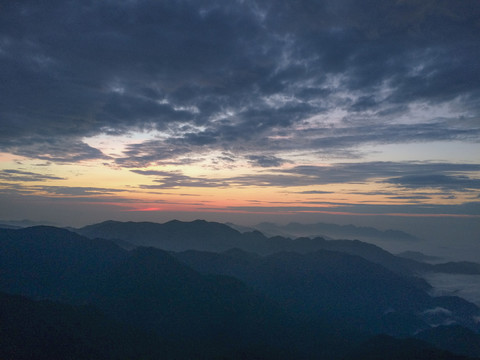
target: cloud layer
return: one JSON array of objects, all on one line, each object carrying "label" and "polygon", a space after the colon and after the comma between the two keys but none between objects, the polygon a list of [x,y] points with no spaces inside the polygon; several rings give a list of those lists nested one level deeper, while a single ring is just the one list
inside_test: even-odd
[{"label": "cloud layer", "polygon": [[0,215],[39,218],[51,211],[51,218],[114,217],[127,218],[131,211],[185,212],[250,213],[256,220],[259,213],[296,215],[309,213],[370,214],[433,215],[475,220],[480,214],[480,86],[480,5],[478,0],[368,0],[362,1],[340,0],[186,0],[168,1],[138,0],[40,1],[7,1],[0,8]]},{"label": "cloud layer", "polygon": [[[34,1],[8,2],[1,9],[0,64],[1,88],[0,111],[0,151],[57,162],[74,162],[91,159],[107,159],[108,155],[84,142],[85,138],[101,134],[119,135],[154,130],[162,134],[160,138],[129,145],[123,154],[115,159],[119,166],[140,167],[213,151],[230,152],[233,160],[246,159],[251,166],[278,167],[285,163],[284,156],[296,151],[331,156],[356,156],[363,145],[436,141],[480,141],[480,65],[479,23],[480,7],[477,1],[414,1],[388,2],[376,0],[366,2],[338,1],[235,1],[207,0],[160,2],[156,1],[103,1],[73,2],[54,0],[47,3]],[[398,179],[403,185],[423,182],[418,179]]]}]

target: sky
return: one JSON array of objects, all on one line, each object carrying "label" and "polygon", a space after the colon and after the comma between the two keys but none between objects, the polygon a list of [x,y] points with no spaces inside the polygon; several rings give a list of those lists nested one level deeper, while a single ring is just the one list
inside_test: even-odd
[{"label": "sky", "polygon": [[367,224],[401,229],[423,235],[431,231],[480,244],[480,3],[476,0],[298,0],[235,0],[150,1],[146,0],[49,1],[27,0],[2,2],[0,14],[0,220],[27,219],[65,225],[80,226],[109,219],[162,221],[203,219],[252,224],[264,221],[329,222]]}]

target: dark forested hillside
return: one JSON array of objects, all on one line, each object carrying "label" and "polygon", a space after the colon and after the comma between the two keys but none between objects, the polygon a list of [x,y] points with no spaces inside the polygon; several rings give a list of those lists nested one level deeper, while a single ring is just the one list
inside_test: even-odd
[{"label": "dark forested hillside", "polygon": [[173,347],[160,339],[152,333],[133,328],[120,323],[104,315],[93,307],[79,307],[48,301],[33,301],[21,296],[0,293],[0,359],[26,360],[55,359],[129,359],[135,358],[150,359],[157,359],[164,354],[168,356],[173,355]]},{"label": "dark forested hillside", "polygon": [[[192,250],[220,252],[235,248],[264,255],[280,252],[287,252],[308,253],[320,250],[328,250],[341,252],[362,257],[369,261],[379,264],[396,273],[407,276],[411,276],[420,272],[442,272],[476,274],[480,273],[480,264],[470,263],[451,263],[434,265],[394,255],[375,245],[356,240],[329,240],[319,237],[312,238],[304,237],[293,239],[281,236],[267,237],[258,231],[245,232],[241,233],[224,224],[199,220],[188,222],[183,222],[175,220],[163,224],[147,222],[123,222],[111,221],[90,225],[74,231],[91,239],[99,238],[110,239],[126,249],[130,249],[136,246],[151,246],[170,251],[181,251]],[[419,280],[418,285],[427,289],[428,285]]]},{"label": "dark forested hillside", "polygon": [[126,257],[128,253],[117,246],[109,240],[91,240],[66,230],[53,227],[41,226],[15,230],[8,230],[0,229],[0,266],[2,273],[0,284],[2,290],[14,293],[19,293],[39,299],[46,298],[76,302],[85,302],[90,295],[92,286],[96,283],[99,277],[104,273],[115,263]]},{"label": "dark forested hillside", "polygon": [[[338,246],[347,251],[280,252],[264,255],[233,248],[224,252],[205,252],[194,250],[175,253],[156,248],[139,246],[132,250],[121,248],[112,240],[90,239],[63,229],[41,226],[28,229],[0,229],[0,247],[1,355],[8,359],[33,359],[56,358],[81,359],[144,359],[155,358],[190,359],[308,359],[317,358],[340,359],[355,351],[365,355],[375,347],[388,358],[389,348],[377,348],[382,344],[367,342],[372,335],[385,333],[398,336],[409,336],[420,330],[428,331],[431,326],[452,321],[475,334],[479,331],[476,319],[480,314],[478,307],[462,299],[454,297],[432,297],[424,291],[424,284],[402,271],[396,272],[366,258],[380,253],[382,262],[394,256],[376,247],[364,246],[359,242],[339,242]],[[170,237],[183,246],[182,236],[190,236],[190,245],[204,241],[211,244],[239,233],[223,225],[201,222],[175,233],[182,223],[170,224]],[[402,343],[392,337],[387,339],[394,349]],[[431,354],[449,354],[435,349],[429,339]],[[273,242],[259,233],[254,233],[252,238]],[[347,253],[353,250],[366,253],[365,258]],[[306,239],[304,244],[319,243],[323,241]],[[404,353],[399,359],[409,359],[408,351]],[[295,240],[281,239],[286,244],[293,244]],[[219,237],[214,241],[208,240],[217,233]]]},{"label": "dark forested hillside", "polygon": [[415,335],[416,338],[423,340],[441,349],[447,350],[458,354],[480,358],[480,334],[461,326],[455,325],[451,325],[447,326],[440,326],[431,328],[423,331]]},{"label": "dark forested hillside", "polygon": [[198,220],[187,223],[175,220],[162,224],[147,222],[124,222],[108,221],[101,223],[88,226],[78,229],[78,233],[90,238],[118,239],[127,241],[138,246],[154,246],[165,250],[180,251],[187,249],[194,249],[215,251],[219,250],[226,250],[235,246],[238,241],[242,238],[241,234],[235,230],[223,224]]},{"label": "dark forested hillside", "polygon": [[385,359],[394,360],[466,360],[470,358],[463,356],[454,354],[448,351],[436,349],[431,345],[421,341],[413,339],[403,339],[399,340],[388,336],[383,335],[374,337],[353,350],[344,360],[383,360]]},{"label": "dark forested hillside", "polygon": [[[288,314],[273,301],[256,292],[235,278],[223,276],[203,275],[183,264],[164,251],[152,248],[141,248],[128,252],[105,240],[90,240],[64,230],[46,227],[37,227],[29,229],[1,231],[0,236],[0,246],[2,250],[0,260],[0,290],[25,295],[38,299],[60,300],[74,304],[91,304],[102,314],[123,324],[154,333],[161,340],[170,344],[185,357],[204,358],[208,359],[225,356],[232,358],[255,357],[278,359],[307,356],[306,352],[300,344],[306,342],[309,352],[330,353],[343,347],[344,340],[330,336],[325,340],[317,339],[318,326],[304,326]],[[327,342],[341,344],[325,349],[319,346]]]},{"label": "dark forested hillside", "polygon": [[[480,314],[478,307],[459,298],[451,297],[433,298],[420,288],[416,279],[398,275],[379,265],[368,261],[358,256],[324,250],[306,254],[282,252],[264,257],[239,250],[233,250],[222,253],[212,253],[193,251],[182,252],[174,256],[201,272],[235,276],[276,300],[295,313],[311,318],[315,316],[349,324],[365,331],[389,333],[393,335],[408,335],[422,329],[428,328],[430,323],[437,325],[439,321],[447,321],[454,318],[466,326],[477,328],[474,317]],[[438,307],[445,309],[442,319],[433,309]]]}]

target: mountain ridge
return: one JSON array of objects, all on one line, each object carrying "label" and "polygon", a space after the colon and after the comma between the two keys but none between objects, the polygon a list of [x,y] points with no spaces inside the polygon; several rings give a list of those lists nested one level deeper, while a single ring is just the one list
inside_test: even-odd
[{"label": "mountain ridge", "polygon": [[236,248],[265,255],[280,251],[292,251],[304,253],[320,250],[326,250],[339,251],[361,256],[369,260],[380,264],[397,273],[409,276],[428,271],[435,272],[447,271],[459,273],[480,274],[480,264],[465,262],[451,262],[447,267],[440,264],[429,264],[413,259],[396,256],[376,245],[358,240],[347,240],[343,239],[329,240],[319,237],[301,237],[293,239],[280,236],[268,237],[258,230],[243,233],[225,224],[200,220],[185,222],[174,220],[165,223],[143,222],[121,222],[109,220],[101,223],[89,225],[74,231],[89,238],[101,238],[114,240],[122,247],[129,248],[136,246],[151,246],[170,251],[183,251],[187,250],[212,251],[218,252]]},{"label": "mountain ridge", "polygon": [[[106,316],[129,326],[153,332],[162,339],[176,339],[172,345],[181,359],[194,358],[204,359],[219,358],[305,359],[318,358],[338,359],[371,336],[371,332],[388,331],[383,321],[397,328],[402,324],[406,336],[427,321],[435,322],[453,319],[469,327],[468,318],[480,314],[478,307],[458,298],[450,297],[432,298],[410,278],[402,276],[360,256],[325,249],[308,253],[281,251],[266,256],[233,248],[222,253],[190,251],[191,258],[198,263],[188,262],[183,253],[168,252],[156,248],[139,246],[132,250],[123,249],[110,240],[87,238],[64,229],[43,226],[16,230],[0,229],[0,291],[20,294],[31,298],[59,301],[75,306],[89,304]],[[211,226],[206,222],[195,222],[195,229]],[[226,230],[223,226],[215,226],[208,234],[214,233],[215,229]],[[186,223],[176,222],[169,225],[178,228]],[[261,233],[255,233],[254,239],[265,239]],[[216,270],[206,271],[216,262]],[[289,245],[294,240],[284,239]]]}]

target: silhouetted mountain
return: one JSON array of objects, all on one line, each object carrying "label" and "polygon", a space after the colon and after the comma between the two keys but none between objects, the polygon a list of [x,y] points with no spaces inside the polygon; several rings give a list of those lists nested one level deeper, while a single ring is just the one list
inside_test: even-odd
[{"label": "silhouetted mountain", "polygon": [[437,296],[432,298],[432,307],[422,314],[427,321],[434,326],[456,324],[462,325],[471,328],[480,334],[479,307],[472,303],[462,298],[455,296]]},{"label": "silhouetted mountain", "polygon": [[[284,333],[290,321],[274,303],[255,293],[238,280],[223,276],[204,276],[186,266],[162,250],[151,248],[138,248],[124,261],[113,268],[100,284],[93,303],[108,314],[118,318],[125,322],[152,330],[166,338],[181,338],[184,343],[192,348],[236,351],[259,348],[261,344],[266,349],[277,349],[276,358],[294,346],[288,345],[288,336]],[[283,339],[282,343],[277,343],[278,339]]]},{"label": "silhouetted mountain", "polygon": [[354,350],[351,355],[344,358],[344,360],[383,360],[387,359],[392,360],[466,360],[470,358],[454,354],[448,351],[436,349],[431,345],[419,340],[413,339],[397,339],[384,335],[380,335],[369,340]]},{"label": "silhouetted mountain", "polygon": [[[402,262],[406,267],[421,273],[424,272],[429,272],[449,274],[480,275],[480,265],[479,263],[464,261],[456,262],[438,263],[439,257],[428,256],[418,252],[408,251],[396,255],[396,256],[410,260]],[[434,264],[429,264],[429,262],[438,262]]]},{"label": "silhouetted mountain", "polygon": [[459,274],[480,275],[480,263],[468,262],[464,261],[462,262],[451,262],[439,264],[435,264],[429,267],[429,271],[437,272],[438,273]]},{"label": "silhouetted mountain", "polygon": [[[336,251],[359,256],[370,261],[381,265],[398,274],[406,276],[412,276],[427,272],[438,272],[468,274],[480,274],[480,264],[465,262],[441,264],[434,265],[392,254],[378,246],[357,240],[329,240],[319,237],[314,238],[302,237],[293,240],[289,238],[278,236],[269,238],[258,231],[247,232],[241,233],[224,224],[200,220],[185,222],[175,220],[163,224],[147,222],[125,222],[109,221],[84,227],[75,231],[82,235],[93,239],[97,238],[108,239],[125,249],[131,249],[137,246],[151,246],[169,251],[177,251],[194,250],[219,252],[234,248],[265,255],[281,252],[290,252],[307,253],[322,250]],[[417,286],[426,289],[430,286],[419,277]],[[291,223],[292,228],[302,224]]]},{"label": "silhouetted mountain", "polygon": [[3,291],[21,294],[37,299],[47,298],[56,300],[81,303],[88,301],[92,286],[97,283],[99,275],[106,272],[114,264],[127,256],[127,252],[121,249],[109,240],[92,240],[63,229],[45,226],[37,226],[16,230],[0,229],[0,270],[2,275],[0,279],[0,287]]},{"label": "silhouetted mountain", "polygon": [[476,306],[461,299],[453,298],[433,298],[419,288],[416,279],[400,276],[377,264],[372,263],[360,257],[337,252],[323,251],[308,254],[288,253],[279,253],[263,257],[236,249],[221,254],[195,251],[190,251],[174,254],[177,258],[202,273],[219,274],[234,276],[251,285],[256,289],[279,302],[282,306],[298,316],[327,319],[377,333],[383,332],[405,336],[428,326],[428,320],[437,320],[430,317],[429,309],[444,307],[450,311],[450,318],[474,327],[471,319],[480,313]]},{"label": "silhouetted mountain", "polygon": [[93,308],[89,307],[79,307],[47,301],[36,302],[20,296],[8,295],[0,292],[0,358],[5,359],[25,360],[58,359],[157,359],[164,355],[173,354],[169,345],[165,344],[158,337],[144,331],[125,326],[105,316]]},{"label": "silhouetted mountain", "polygon": [[[398,274],[358,256],[324,250],[308,253],[282,252],[264,256],[238,249],[231,249],[222,253],[191,251],[180,253],[168,253],[160,249],[140,247],[130,251],[120,248],[111,240],[89,239],[63,229],[41,226],[16,230],[0,229],[0,291],[25,295],[38,299],[60,300],[72,304],[89,304],[98,309],[98,317],[82,311],[87,308],[69,307],[64,318],[74,321],[79,312],[92,322],[79,327],[105,328],[115,322],[145,332],[154,334],[152,340],[174,358],[288,359],[329,358],[341,357],[355,345],[367,338],[366,333],[371,332],[405,335],[444,321],[454,321],[465,326],[475,327],[475,316],[480,316],[479,309],[474,305],[456,297],[433,298],[420,288],[414,278]],[[199,234],[190,236],[191,243],[204,240],[211,245],[216,243],[208,239],[217,232],[222,236],[239,233],[221,224],[211,226],[207,222],[173,223],[168,227],[177,244],[182,244],[179,227],[187,224],[186,234],[192,234],[190,224]],[[301,244],[306,248],[336,242],[319,239],[268,239],[257,231],[241,238],[246,248],[254,246],[249,241],[259,240],[265,248],[281,242],[286,247]],[[337,244],[353,251],[382,255],[381,249],[349,241]],[[19,315],[23,322],[11,344],[16,344],[23,333],[29,339],[25,311]],[[55,351],[62,352],[61,346],[77,346],[78,338],[59,338],[60,343]],[[143,355],[131,358],[147,358],[159,349],[147,341]],[[69,321],[57,324],[52,315],[53,327],[61,330]],[[132,339],[132,348],[142,343]],[[95,341],[92,346],[93,355],[97,350]],[[118,340],[124,335],[119,327]],[[23,350],[28,352],[30,348],[27,342]],[[36,329],[43,331],[40,320]],[[101,354],[88,356],[101,359]],[[38,337],[47,343],[48,337]]]},{"label": "silhouetted mountain", "polygon": [[[294,358],[305,352],[295,343],[302,343],[299,334],[312,327],[300,325],[272,301],[256,293],[238,280],[230,277],[202,275],[181,263],[162,250],[140,247],[131,252],[126,251],[107,240],[91,240],[62,229],[47,227],[37,227],[26,229],[0,231],[0,290],[30,296],[40,299],[60,299],[74,304],[85,303],[92,304],[104,313],[117,321],[154,332],[165,339],[169,339],[190,358],[211,358],[225,356],[232,358]],[[314,327],[304,339],[313,351],[318,327]]]},{"label": "silhouetted mountain", "polygon": [[406,251],[396,254],[397,256],[408,259],[420,262],[427,262],[425,263],[433,262],[437,262],[442,259],[441,258],[434,256],[432,256],[426,255],[420,252],[414,251]]},{"label": "silhouetted mountain", "polygon": [[108,221],[101,223],[87,226],[78,230],[78,233],[90,238],[117,239],[127,241],[138,246],[153,246],[162,249],[172,251],[181,251],[187,249],[195,249],[212,251],[225,250],[234,247],[241,238],[241,234],[237,231],[223,224],[198,220],[191,222],[183,222],[175,220],[162,224],[147,222],[126,222]]},{"label": "silhouetted mountain", "polygon": [[[270,254],[283,251],[305,253],[321,250],[339,251],[363,257],[368,260],[382,265],[397,273],[405,275],[412,275],[426,265],[395,256],[377,246],[354,240],[326,240],[322,238],[299,238],[294,240],[278,236],[269,238],[257,231],[241,233],[223,224],[198,220],[191,222],[170,221],[164,224],[109,221],[88,226],[77,230],[78,233],[91,238],[100,238],[125,241],[138,246],[151,246],[170,251],[200,250],[205,251],[224,251],[232,248],[236,248],[261,254]],[[426,286],[425,282],[422,286]]]},{"label": "silhouetted mountain", "polygon": [[[359,256],[369,261],[379,264],[392,271],[398,274],[409,276],[415,275],[420,270],[423,268],[423,264],[417,263],[411,260],[399,258],[375,245],[359,241],[360,240],[324,240],[320,238],[312,239],[317,243],[319,248],[323,250],[342,252],[347,254]],[[429,286],[419,279],[417,284],[425,289]]]},{"label": "silhouetted mountain", "polygon": [[13,225],[11,225],[0,223],[0,229],[20,229],[21,227]]},{"label": "silhouetted mountain", "polygon": [[419,241],[415,236],[399,230],[387,230],[383,231],[372,227],[362,227],[351,225],[340,225],[320,222],[311,224],[302,224],[293,222],[286,225],[280,225],[263,222],[252,227],[265,233],[290,237],[314,237],[323,236],[332,238],[347,239],[378,239],[398,241]]},{"label": "silhouetted mountain", "polygon": [[480,358],[480,334],[474,332],[467,328],[456,325],[452,325],[450,326],[440,326],[428,329],[416,334],[416,338],[427,342],[440,349],[447,350],[456,353],[456,354]]}]

